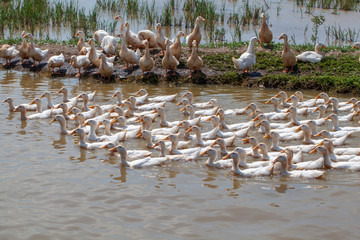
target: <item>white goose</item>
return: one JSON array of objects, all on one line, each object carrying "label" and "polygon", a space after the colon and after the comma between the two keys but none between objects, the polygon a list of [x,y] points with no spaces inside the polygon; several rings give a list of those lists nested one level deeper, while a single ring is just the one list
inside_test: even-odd
[{"label": "white goose", "polygon": [[[177,94],[178,93],[170,95],[164,95],[158,96],[151,98],[146,99],[151,102],[161,102],[165,101],[168,102],[172,102],[176,101]],[[141,89],[137,91],[135,95],[142,95],[140,96],[148,95],[148,94],[147,90],[143,89]]]},{"label": "white goose", "polygon": [[325,173],[324,171],[314,170],[295,170],[289,171],[287,170],[288,166],[288,160],[286,156],[284,155],[280,155],[273,161],[273,165],[274,164],[278,162],[282,165],[281,166],[280,175],[294,178],[299,178],[314,179],[321,178],[324,174]]},{"label": "white goose", "polygon": [[233,56],[232,59],[234,66],[237,70],[242,71],[245,73],[249,73],[250,69],[256,64],[256,57],[254,48],[255,42],[259,42],[259,41],[256,37],[252,37],[249,43],[249,45],[247,51],[240,56],[239,59],[235,59]]},{"label": "white goose", "polygon": [[127,161],[127,151],[123,146],[119,145],[115,147],[108,150],[113,153],[118,152],[120,155],[121,165],[125,166],[126,167],[137,168],[148,167],[153,166],[160,165],[167,161],[169,159],[166,157],[156,157],[158,158],[147,157],[142,159],[138,159],[130,162]]},{"label": "white goose", "polygon": [[240,170],[238,164],[239,166],[240,158],[239,153],[235,151],[233,151],[225,157],[223,159],[233,158],[233,163],[231,171],[232,174],[242,177],[246,178],[257,177],[271,176],[273,173],[274,166],[275,165],[271,164],[268,166],[257,168],[249,168],[244,170]]},{"label": "white goose", "polygon": [[[13,98],[9,97],[8,97],[1,102],[3,103],[8,103],[9,107],[9,110],[12,111],[17,107],[16,105],[15,107],[14,102]],[[37,110],[37,106],[32,104],[26,104],[22,103],[24,104],[19,104],[22,105],[26,110],[31,111],[35,111]]]},{"label": "white goose", "polygon": [[78,128],[74,130],[68,135],[73,135],[77,134],[78,135],[80,139],[79,141],[79,145],[82,149],[83,148],[91,150],[100,149],[109,143],[112,143],[110,142],[98,142],[90,143],[86,142],[85,138],[86,134],[83,128]]}]

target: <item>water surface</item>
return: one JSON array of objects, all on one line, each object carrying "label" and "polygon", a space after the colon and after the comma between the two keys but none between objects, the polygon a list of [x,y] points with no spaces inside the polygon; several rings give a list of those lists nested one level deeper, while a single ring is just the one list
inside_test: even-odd
[{"label": "water surface", "polygon": [[[57,122],[49,126],[49,119],[21,122],[18,113],[10,113],[6,104],[0,107],[1,156],[0,193],[0,233],[1,239],[203,239],[239,238],[244,239],[358,239],[360,235],[358,224],[360,217],[360,174],[343,171],[328,171],[323,180],[297,180],[282,178],[237,179],[230,175],[228,170],[208,169],[203,164],[205,158],[197,162],[179,162],[143,169],[119,168],[116,159],[110,158],[106,151],[89,151],[78,148],[78,137],[59,135]],[[188,85],[175,86],[168,84],[151,85],[116,83],[108,84],[96,83],[92,80],[80,80],[73,78],[46,78],[33,73],[9,71],[0,71],[0,101],[9,96],[14,97],[16,104],[27,102],[47,91],[54,93],[62,87],[68,87],[72,95],[82,92],[97,91],[96,103],[101,104],[113,102],[111,96],[118,88],[126,97],[145,87],[151,95],[181,93],[192,90],[197,102],[218,98],[223,108],[238,108],[246,106],[250,102],[257,102],[265,110],[272,109],[262,103],[279,90],[273,89],[246,89],[238,87],[210,85],[206,86]],[[183,117],[173,102],[167,105],[168,120],[172,121]],[[144,149],[144,141],[135,140],[124,144],[130,149]],[[247,115],[228,118],[229,123],[248,120]],[[358,146],[358,138],[349,139],[349,146]],[[318,92],[306,91],[305,98],[314,97]],[[54,102],[60,102],[61,96],[54,95]],[[342,101],[350,97],[345,95],[338,95]],[[203,124],[204,129],[211,129],[210,125]],[[240,138],[235,145],[240,145]]]}]

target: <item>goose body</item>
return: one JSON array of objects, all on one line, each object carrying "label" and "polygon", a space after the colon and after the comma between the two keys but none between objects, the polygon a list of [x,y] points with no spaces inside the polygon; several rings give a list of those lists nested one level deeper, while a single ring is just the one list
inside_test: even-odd
[{"label": "goose body", "polygon": [[54,73],[54,69],[57,68],[58,68],[57,74],[58,73],[60,73],[60,70],[63,65],[64,65],[65,61],[64,55],[61,53],[62,54],[50,57],[47,63],[48,65],[48,70],[53,70],[50,72]]},{"label": "goose body", "polygon": [[319,43],[315,45],[315,51],[307,51],[300,54],[296,56],[296,58],[298,61],[314,63],[320,62],[324,57],[325,55],[321,50],[322,48],[326,48],[323,44]]},{"label": "goose body", "polygon": [[256,57],[254,49],[255,42],[256,42],[259,40],[255,37],[253,37],[250,41],[247,51],[241,55],[238,59],[235,59],[233,56],[232,60],[234,65],[237,70],[242,71],[248,73],[252,67],[256,64]]}]

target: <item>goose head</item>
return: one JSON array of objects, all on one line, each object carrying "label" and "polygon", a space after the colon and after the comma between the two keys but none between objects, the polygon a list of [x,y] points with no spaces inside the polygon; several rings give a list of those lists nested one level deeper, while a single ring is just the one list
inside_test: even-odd
[{"label": "goose head", "polygon": [[147,90],[143,89],[138,90],[135,94],[135,96],[139,96],[138,95],[142,96],[147,94]]},{"label": "goose head", "polygon": [[136,98],[133,96],[131,96],[126,100],[130,101],[133,107],[136,106]]},{"label": "goose head", "polygon": [[190,103],[188,99],[182,99],[181,101],[176,104],[176,105],[180,106],[178,105],[184,105],[185,106],[189,104],[190,104]]},{"label": "goose head", "polygon": [[303,137],[304,135],[303,141],[304,143],[309,144],[314,144],[314,142],[310,139],[311,131],[310,127],[308,125],[304,124],[300,125],[296,130],[295,128],[295,132],[298,132],[303,131]]},{"label": "goose head", "polygon": [[266,134],[268,134],[270,132],[271,128],[270,124],[267,120],[263,120],[261,121],[255,125],[256,127],[260,126],[264,127],[265,133]]},{"label": "goose head", "polygon": [[262,138],[270,138],[272,141],[271,150],[274,151],[280,151],[283,149],[278,146],[280,137],[279,133],[275,131],[271,131]]},{"label": "goose head", "polygon": [[339,100],[338,99],[334,97],[330,97],[328,101],[324,103],[327,104],[332,104],[333,108],[333,111],[337,111],[338,109]]},{"label": "goose head", "polygon": [[303,93],[301,91],[297,91],[293,94],[296,95],[298,98],[299,102],[303,102]]},{"label": "goose head", "polygon": [[191,104],[193,100],[193,93],[189,91],[185,93],[181,96],[184,97],[186,97]]},{"label": "goose head", "polygon": [[15,111],[13,112],[18,111],[21,113],[21,120],[27,120],[26,112],[26,108],[22,105],[20,105],[18,106],[11,111]]},{"label": "goose head", "polygon": [[281,153],[285,153],[287,157],[288,165],[291,165],[292,163],[293,158],[294,154],[293,150],[291,148],[287,147],[281,151],[279,152]]},{"label": "goose head", "polygon": [[318,97],[315,97],[315,100],[320,99],[324,99],[324,100],[326,103],[329,99],[329,97],[327,93],[323,92],[321,92],[321,93],[316,96]]},{"label": "goose head", "polygon": [[84,130],[81,128],[78,128],[74,129],[71,133],[70,131],[69,135],[78,135],[80,137],[84,138],[86,134]]},{"label": "goose head", "polygon": [[239,167],[248,168],[248,165],[246,163],[246,152],[244,148],[240,147],[236,147],[234,150],[234,152],[237,152],[239,156],[239,161],[238,165]]},{"label": "goose head", "polygon": [[267,102],[266,100],[265,104],[269,104],[272,103],[274,107],[274,112],[280,112],[279,108],[278,110],[279,103],[278,99],[274,97],[270,98]]},{"label": "goose head", "polygon": [[260,121],[260,122],[264,120],[267,120],[267,118],[265,114],[258,114],[252,121],[256,122],[254,121]]},{"label": "goose head", "polygon": [[92,128],[96,128],[98,125],[98,121],[97,121],[93,119],[90,119],[86,121],[83,125],[83,127],[87,125],[88,125]]},{"label": "goose head", "polygon": [[325,118],[325,120],[329,120],[329,118],[332,122],[333,128],[333,130],[337,131],[342,129],[337,125],[339,124],[339,120],[337,115],[333,113],[334,114],[331,114]]},{"label": "goose head", "polygon": [[154,148],[158,146],[160,147],[160,157],[165,157],[166,145],[164,141],[162,140],[161,140],[157,142],[152,146],[150,147],[153,148]]},{"label": "goose head", "polygon": [[117,106],[114,107],[109,110],[110,113],[117,113],[119,117],[120,116],[124,116],[124,114],[125,114],[123,109],[121,107]]},{"label": "goose head", "polygon": [[254,137],[250,137],[248,138],[242,139],[243,144],[249,144],[253,147],[257,146],[258,142],[256,138]]},{"label": "goose head", "polygon": [[288,39],[288,38],[287,34],[284,33],[280,35],[278,39],[280,40],[283,39],[285,41],[289,40]]},{"label": "goose head", "polygon": [[317,43],[315,46],[315,52],[321,54],[322,56],[322,49],[326,49],[327,47],[321,43]]},{"label": "goose head", "polygon": [[245,111],[249,109],[253,112],[257,109],[257,105],[255,103],[251,103],[245,107]]},{"label": "goose head", "polygon": [[119,127],[125,127],[126,125],[126,121],[125,117],[121,116],[118,116],[111,120],[112,125],[113,124],[117,122],[119,125]]},{"label": "goose head", "polygon": [[200,16],[199,15],[196,19],[195,24],[199,24],[201,22],[205,22],[205,18],[204,18]]},{"label": "goose head", "polygon": [[350,103],[354,104],[359,101],[355,98],[353,97],[347,102],[345,103],[348,104],[352,104]]},{"label": "goose head", "polygon": [[315,121],[314,120],[310,120],[306,123],[310,128],[312,137],[313,136],[314,136],[318,134],[317,129],[317,125]]},{"label": "goose head", "polygon": [[286,155],[279,155],[279,156],[275,158],[272,162],[272,164],[278,163],[278,161],[281,165],[281,175],[286,175],[288,174],[287,170],[288,166],[288,160]]},{"label": "goose head", "polygon": [[260,143],[257,145],[252,149],[257,150],[257,149],[260,150],[263,155],[263,160],[269,160],[270,158],[268,154],[268,149],[266,144],[264,143]]},{"label": "goose head", "polygon": [[115,97],[117,97],[118,101],[118,105],[119,103],[121,106],[122,102],[123,96],[121,92],[122,91],[114,91],[116,92],[112,95],[113,99]]},{"label": "goose head", "polygon": [[297,96],[295,95],[291,95],[287,100],[286,98],[286,102],[292,102],[292,106],[296,108],[298,105],[299,100]]},{"label": "goose head", "polygon": [[217,157],[217,152],[216,150],[212,148],[208,148],[208,149],[201,153],[200,152],[200,156],[208,155],[209,158],[207,159],[205,163],[206,165],[213,164]]},{"label": "goose head", "polygon": [[324,105],[320,105],[314,109],[314,112],[318,111],[319,113],[318,119],[319,118],[321,118],[325,117],[326,106]]}]

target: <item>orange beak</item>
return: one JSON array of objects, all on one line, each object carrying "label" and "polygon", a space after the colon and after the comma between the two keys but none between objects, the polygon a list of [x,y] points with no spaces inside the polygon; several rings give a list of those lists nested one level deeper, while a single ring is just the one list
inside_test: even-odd
[{"label": "orange beak", "polygon": [[62,93],[62,89],[61,89],[57,91],[56,94]]},{"label": "orange beak", "polygon": [[150,148],[154,148],[159,145],[159,142],[157,142]]},{"label": "orange beak", "polygon": [[327,120],[331,119],[330,116],[330,115],[326,117],[325,120]]},{"label": "orange beak", "polygon": [[40,97],[40,99],[44,97],[45,97],[45,93],[43,93]]},{"label": "orange beak", "polygon": [[285,149],[284,149],[279,152],[281,153],[285,153]]},{"label": "orange beak", "polygon": [[316,107],[314,110],[314,112],[317,111],[319,111],[319,107]]},{"label": "orange beak", "polygon": [[329,100],[324,104],[330,104],[331,102],[331,100]]},{"label": "orange beak", "polygon": [[74,129],[73,131],[68,134],[70,135],[74,135],[76,133]]},{"label": "orange beak", "polygon": [[207,151],[205,151],[199,154],[201,155],[199,156],[203,156],[207,154]]},{"label": "orange beak", "polygon": [[243,144],[245,144],[249,143],[249,138],[244,138],[246,139],[242,139]]},{"label": "orange beak", "polygon": [[49,125],[50,124],[56,121],[56,119],[54,118],[50,121]]},{"label": "orange beak", "polygon": [[216,141],[212,142],[209,146],[211,147],[215,145],[216,145]]},{"label": "orange beak", "polygon": [[100,149],[103,149],[107,148],[107,145],[103,145],[105,146],[100,147]]},{"label": "orange beak", "polygon": [[[35,104],[35,98],[33,101],[28,104],[31,105]],[[3,103],[5,101],[4,99]]]},{"label": "orange beak", "polygon": [[259,145],[258,145],[254,147],[253,146],[253,150],[255,150],[259,149]]},{"label": "orange beak", "polygon": [[269,139],[270,139],[270,135],[268,134],[267,134],[262,138]]},{"label": "orange beak", "polygon": [[184,107],[179,110],[180,111],[185,111],[187,109]]},{"label": "orange beak", "polygon": [[176,104],[177,106],[182,105],[182,102],[180,102]]},{"label": "orange beak", "polygon": [[193,127],[189,128],[187,131],[186,129],[186,133],[188,133],[192,131]]},{"label": "orange beak", "polygon": [[300,132],[301,131],[301,127],[299,127],[295,129],[295,132]]},{"label": "orange beak", "polygon": [[269,100],[264,103],[267,104],[271,103],[271,99],[269,99]]},{"label": "orange beak", "polygon": [[291,100],[290,96],[289,98],[284,101],[286,102],[290,102]]},{"label": "orange beak", "polygon": [[168,136],[163,139],[161,140],[169,140],[169,137]]},{"label": "orange beak", "polygon": [[309,154],[313,154],[316,153],[316,147],[310,151],[309,150]]},{"label": "orange beak", "polygon": [[288,108],[285,112],[285,113],[289,113],[290,111]]},{"label": "orange beak", "polygon": [[261,122],[260,122],[255,125],[257,127],[261,125]]},{"label": "orange beak", "polygon": [[322,136],[321,133],[317,133],[319,134],[315,134],[314,137],[318,137]]},{"label": "orange beak", "polygon": [[228,154],[222,159],[226,160],[224,159],[229,159],[230,158],[230,154]]},{"label": "orange beak", "polygon": [[116,147],[112,148],[108,150],[113,153],[117,152],[117,151]]},{"label": "orange beak", "polygon": [[77,99],[82,98],[82,97],[83,96],[79,95],[75,98]]},{"label": "orange beak", "polygon": [[143,136],[142,133],[142,131],[141,131],[135,136],[138,138],[142,136]]},{"label": "orange beak", "polygon": [[89,125],[88,121],[86,122],[82,125],[83,127],[87,125]]},{"label": "orange beak", "polygon": [[102,121],[99,121],[97,125],[98,128],[101,124],[102,126]]},{"label": "orange beak", "polygon": [[259,118],[259,117],[258,116],[251,121],[255,121],[254,122],[260,119]]}]

